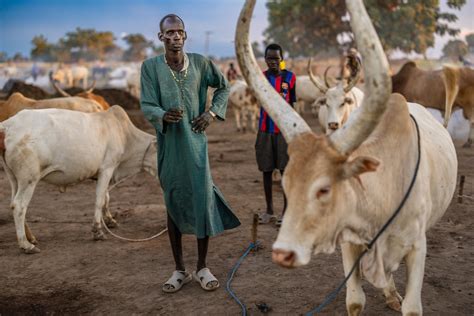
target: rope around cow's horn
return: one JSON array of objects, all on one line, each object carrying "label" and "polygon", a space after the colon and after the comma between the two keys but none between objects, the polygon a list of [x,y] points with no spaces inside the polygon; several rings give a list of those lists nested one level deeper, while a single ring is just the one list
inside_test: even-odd
[{"label": "rope around cow's horn", "polygon": [[101,221],[107,232],[110,234],[114,237],[121,240],[132,242],[142,242],[151,240],[160,236],[166,232],[167,230],[167,228],[164,229],[160,232],[152,236],[147,238],[137,239],[133,239],[122,237],[112,232],[107,226],[105,222],[103,217],[101,217]]}]

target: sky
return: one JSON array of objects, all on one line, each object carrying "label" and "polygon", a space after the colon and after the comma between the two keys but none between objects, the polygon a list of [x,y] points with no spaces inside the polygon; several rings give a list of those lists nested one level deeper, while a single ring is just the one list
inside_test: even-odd
[{"label": "sky", "polygon": [[[220,57],[234,56],[234,46],[233,41],[236,22],[244,0],[86,0],[0,0],[0,51],[6,51],[9,57],[18,52],[28,56],[32,47],[31,40],[35,35],[43,34],[50,42],[54,43],[67,32],[72,31],[77,27],[86,28],[93,28],[99,31],[112,31],[116,36],[118,44],[125,47],[120,39],[123,35],[131,33],[141,33],[149,39],[153,39],[155,44],[159,44],[156,35],[160,18],[169,13],[175,13],[182,17],[185,23],[188,34],[186,45],[186,51],[201,53],[205,53],[205,35],[209,30],[209,54]],[[251,27],[251,40],[262,42],[263,38],[263,31],[268,27],[266,1],[257,1]],[[454,11],[460,19],[452,25],[461,29],[460,37],[464,39],[464,35],[474,31],[474,0],[468,0],[462,11]],[[436,36],[436,47],[428,51],[428,56],[434,58],[440,57],[442,48],[449,39]],[[446,12],[446,0],[441,0],[441,9]]]}]

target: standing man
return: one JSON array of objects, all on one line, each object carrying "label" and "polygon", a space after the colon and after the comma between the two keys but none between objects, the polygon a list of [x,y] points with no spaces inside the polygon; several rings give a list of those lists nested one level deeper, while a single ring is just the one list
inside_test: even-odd
[{"label": "standing man", "polygon": [[[277,220],[273,210],[272,189],[272,174],[275,169],[278,169],[282,175],[289,159],[287,152],[287,144],[279,129],[267,113],[262,107],[260,112],[259,129],[255,146],[258,168],[263,174],[264,189],[267,207],[266,212],[259,215],[259,224],[265,224],[275,220],[277,226],[281,226],[281,216]],[[291,72],[285,69],[282,70],[280,66],[283,59],[283,54],[281,46],[277,44],[269,44],[265,50],[265,61],[268,68],[264,73],[270,83],[276,90],[292,107],[296,99],[295,88],[296,76]],[[284,194],[284,204],[282,215],[285,213],[287,202],[286,197]]]},{"label": "standing man", "polygon": [[229,65],[230,67],[227,72],[227,80],[232,83],[234,81],[238,79],[238,74],[235,68],[233,63],[230,63]]},{"label": "standing man", "polygon": [[[214,184],[211,178],[205,129],[217,118],[224,121],[229,90],[228,85],[222,73],[210,60],[200,55],[184,52],[183,47],[187,36],[182,18],[170,13],[161,19],[158,39],[164,43],[165,54],[145,60],[141,69],[141,108],[146,118],[152,123],[156,130],[158,147],[158,174],[163,191],[167,210],[167,223],[170,242],[176,266],[176,270],[163,286],[163,291],[169,293],[175,292],[194,278],[204,290],[211,291],[219,288],[219,283],[206,266],[209,237],[238,226],[240,222],[231,210],[220,191]],[[182,252],[182,234],[193,234],[197,236],[198,259],[196,270],[191,274],[185,268]],[[210,109],[205,108],[207,91],[208,87],[216,88]]]}]

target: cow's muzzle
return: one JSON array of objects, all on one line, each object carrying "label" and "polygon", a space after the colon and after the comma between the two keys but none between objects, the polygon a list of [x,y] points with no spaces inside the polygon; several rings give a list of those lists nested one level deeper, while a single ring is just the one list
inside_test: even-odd
[{"label": "cow's muzzle", "polygon": [[296,258],[296,254],[294,251],[290,251],[279,249],[274,249],[272,252],[272,261],[284,267],[289,268],[293,268],[295,265]]},{"label": "cow's muzzle", "polygon": [[328,128],[332,130],[337,130],[339,127],[339,123],[337,122],[332,122],[328,123]]}]

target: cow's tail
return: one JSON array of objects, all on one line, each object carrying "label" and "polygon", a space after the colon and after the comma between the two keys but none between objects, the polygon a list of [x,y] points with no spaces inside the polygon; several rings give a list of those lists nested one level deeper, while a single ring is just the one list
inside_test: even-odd
[{"label": "cow's tail", "polygon": [[445,111],[444,126],[447,127],[449,120],[451,116],[453,105],[458,93],[459,89],[459,69],[453,66],[445,65],[443,68],[443,80],[445,88],[446,93],[445,104]]}]

